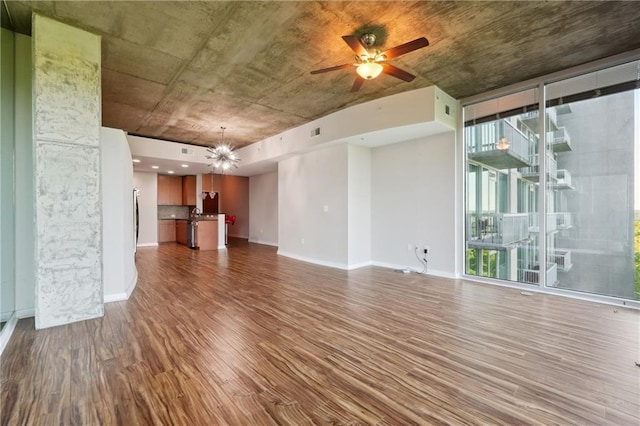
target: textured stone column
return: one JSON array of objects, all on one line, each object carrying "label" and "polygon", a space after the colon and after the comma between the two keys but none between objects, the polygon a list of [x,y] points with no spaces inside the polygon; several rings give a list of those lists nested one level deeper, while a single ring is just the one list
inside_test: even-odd
[{"label": "textured stone column", "polygon": [[34,85],[34,118],[36,249],[36,328],[43,328],[103,316],[102,247],[102,213],[100,175],[101,79],[101,40],[98,36],[39,15],[33,15]]}]

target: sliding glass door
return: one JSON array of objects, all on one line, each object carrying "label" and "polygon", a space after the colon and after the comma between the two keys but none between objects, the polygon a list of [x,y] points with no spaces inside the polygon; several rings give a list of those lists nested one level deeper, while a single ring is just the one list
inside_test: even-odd
[{"label": "sliding glass door", "polygon": [[543,103],[536,88],[470,105],[464,107],[464,141],[466,152],[465,273],[469,275],[628,299],[640,299],[640,110],[640,91],[637,78],[640,74],[640,63],[636,62],[544,85]]},{"label": "sliding glass door", "polygon": [[637,63],[603,70],[588,76],[552,84],[548,86],[549,120],[547,128],[548,150],[555,159],[557,167],[549,169],[550,179],[548,187],[548,228],[552,230],[547,247],[548,260],[557,266],[557,280],[546,284],[560,288],[628,299],[640,299],[640,281],[634,270],[640,268],[638,250],[634,242],[634,217],[640,209],[634,195],[638,188],[639,106],[640,91],[634,85],[612,78],[616,75],[636,77],[639,69]]}]

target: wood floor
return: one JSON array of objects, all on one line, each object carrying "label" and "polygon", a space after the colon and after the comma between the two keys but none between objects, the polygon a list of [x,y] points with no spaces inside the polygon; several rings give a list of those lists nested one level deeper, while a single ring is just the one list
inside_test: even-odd
[{"label": "wood floor", "polygon": [[162,425],[375,424],[379,425],[434,424],[557,424],[638,425],[640,421],[640,343],[640,311],[544,295],[524,295],[518,290],[416,275],[406,275],[373,266],[348,272],[312,265],[275,255],[275,248],[236,242],[227,252],[198,252],[173,244],[141,249],[137,255],[139,282],[129,301],[106,304],[106,317],[35,332],[33,319],[21,320],[1,360],[1,425]]}]

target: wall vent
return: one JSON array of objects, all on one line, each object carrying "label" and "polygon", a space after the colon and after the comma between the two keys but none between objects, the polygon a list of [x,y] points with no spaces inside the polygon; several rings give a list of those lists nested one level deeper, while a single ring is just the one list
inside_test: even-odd
[{"label": "wall vent", "polygon": [[320,135],[320,128],[318,127],[313,129],[312,128],[310,135],[311,137],[315,137]]},{"label": "wall vent", "polygon": [[182,155],[186,155],[193,156],[194,154],[194,149],[185,148],[181,148],[181,153]]}]

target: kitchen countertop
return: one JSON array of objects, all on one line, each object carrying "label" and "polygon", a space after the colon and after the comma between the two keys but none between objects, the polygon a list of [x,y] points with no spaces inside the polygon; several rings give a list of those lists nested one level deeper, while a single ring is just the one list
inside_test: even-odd
[{"label": "kitchen countertop", "polygon": [[201,220],[216,220],[218,219],[218,215],[216,214],[211,215],[209,214],[205,214],[201,215],[198,215],[198,219]]},{"label": "kitchen countertop", "polygon": [[[196,221],[218,221],[218,216],[216,215],[202,215],[200,214],[196,216]],[[193,221],[193,217],[189,217],[191,218],[158,218],[159,221],[171,220],[176,221],[184,221],[191,222]]]}]

